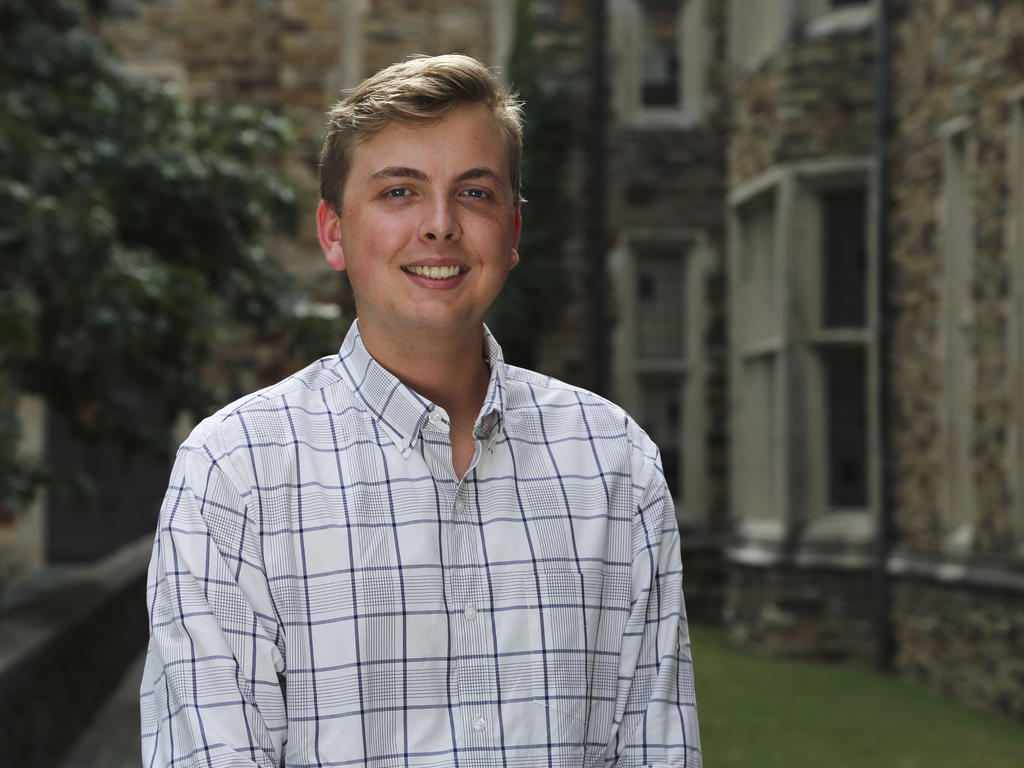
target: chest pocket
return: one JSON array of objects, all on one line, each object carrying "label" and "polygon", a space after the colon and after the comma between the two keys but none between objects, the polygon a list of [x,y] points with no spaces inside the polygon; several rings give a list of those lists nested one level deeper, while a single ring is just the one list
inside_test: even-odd
[{"label": "chest pocket", "polygon": [[585,600],[586,594],[583,575],[579,571],[571,569],[539,570],[527,577],[524,592],[528,596],[531,608],[528,618],[530,645],[530,694],[536,738],[558,745],[558,750],[567,755],[581,755],[584,749],[589,711],[593,649],[588,638],[589,630]]}]

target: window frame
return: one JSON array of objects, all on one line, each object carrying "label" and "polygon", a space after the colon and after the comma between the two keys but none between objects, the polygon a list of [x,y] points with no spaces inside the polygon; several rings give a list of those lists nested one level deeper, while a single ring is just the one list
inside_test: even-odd
[{"label": "window frame", "polygon": [[[790,491],[787,479],[788,455],[785,425],[790,405],[786,396],[789,367],[786,362],[790,337],[784,309],[789,301],[789,287],[785,278],[785,251],[788,239],[783,224],[789,217],[792,185],[786,182],[786,174],[778,169],[773,169],[733,191],[729,198],[728,240],[729,327],[734,330],[730,347],[730,394],[729,398],[730,444],[730,496],[738,532],[745,538],[766,541],[783,541],[788,527],[787,501]],[[745,495],[743,487],[749,485],[750,459],[743,437],[747,432],[744,388],[744,368],[766,358],[772,359],[773,425],[765,455],[776,458],[768,469],[770,490],[757,495],[769,500],[768,514],[755,514],[737,509],[744,503]],[[770,204],[773,226],[772,281],[778,293],[767,304],[776,315],[762,320],[772,326],[770,334],[758,339],[746,338],[746,329],[749,323],[744,314],[746,302],[742,287],[744,217],[754,206]]]},{"label": "window frame", "polygon": [[[794,530],[801,530],[801,544],[833,544],[869,546],[876,527],[880,494],[880,363],[878,357],[878,290],[879,270],[876,245],[875,197],[877,188],[876,160],[869,156],[808,161],[774,168],[734,190],[729,199],[729,240],[730,328],[741,329],[750,321],[744,315],[752,304],[741,295],[739,273],[743,246],[741,233],[743,209],[765,194],[775,195],[775,266],[780,280],[775,305],[780,316],[772,319],[779,330],[773,338],[746,344],[737,330],[730,351],[730,433],[735,437],[731,446],[730,495],[738,530],[745,539],[780,545]],[[828,471],[824,351],[842,345],[864,345],[866,363],[867,503],[864,507],[832,509],[828,502]],[[822,196],[828,192],[854,187],[864,189],[867,261],[865,325],[861,328],[826,328],[821,317],[822,265]],[[744,362],[765,353],[775,356],[775,422],[780,427],[768,449],[778,455],[772,502],[777,513],[766,518],[742,509],[742,451],[735,438],[744,434],[743,413]]]},{"label": "window frame", "polygon": [[[795,175],[794,234],[792,250],[797,261],[794,268],[798,281],[800,316],[806,321],[798,331],[806,373],[805,424],[807,466],[806,479],[806,509],[809,537],[834,529],[836,520],[846,520],[850,531],[871,529],[867,522],[875,518],[879,505],[881,469],[877,461],[880,445],[880,365],[877,340],[880,321],[877,286],[880,275],[876,247],[874,161],[852,159],[801,168]],[[866,438],[866,503],[862,506],[834,507],[829,500],[828,476],[830,471],[826,357],[829,350],[861,346],[865,354]],[[863,190],[866,261],[864,322],[862,326],[830,327],[825,324],[823,287],[824,253],[824,197],[833,192],[853,189]]]},{"label": "window frame", "polygon": [[[967,553],[973,548],[976,495],[971,445],[974,433],[972,413],[975,394],[974,357],[969,350],[976,330],[971,286],[973,282],[975,253],[974,242],[975,223],[972,206],[976,167],[977,140],[973,133],[971,122],[965,115],[945,122],[938,131],[942,177],[937,209],[940,268],[939,353],[943,368],[940,413],[940,431],[946,451],[945,462],[948,471],[942,472],[939,509],[944,549],[952,553]],[[957,225],[963,229],[961,244],[952,243]],[[958,174],[962,175],[962,190],[951,187]],[[957,143],[963,143],[962,161],[958,159]],[[960,246],[964,252],[958,255]]]},{"label": "window frame", "polygon": [[[640,391],[639,380],[646,375],[676,375],[680,377],[680,405],[682,412],[682,427],[680,438],[682,494],[674,499],[677,521],[682,529],[699,528],[706,522],[709,497],[705,444],[708,425],[705,402],[707,363],[704,338],[707,322],[707,302],[704,292],[706,280],[713,260],[708,238],[703,232],[686,228],[636,227],[623,232],[612,252],[609,267],[612,284],[615,288],[619,318],[612,335],[613,382],[616,400],[631,414],[637,414]],[[679,248],[680,259],[684,260],[685,315],[683,319],[685,334],[685,357],[675,359],[639,360],[636,354],[637,297],[635,290],[640,249],[646,244]]]},{"label": "window frame", "polygon": [[650,106],[642,104],[643,11],[642,6],[643,0],[612,0],[610,7],[613,66],[613,103],[620,121],[633,128],[691,127],[697,124],[703,117],[706,86],[705,81],[708,41],[709,36],[703,26],[706,16],[706,0],[676,0],[679,6],[678,53],[681,65],[679,104],[668,106]]}]

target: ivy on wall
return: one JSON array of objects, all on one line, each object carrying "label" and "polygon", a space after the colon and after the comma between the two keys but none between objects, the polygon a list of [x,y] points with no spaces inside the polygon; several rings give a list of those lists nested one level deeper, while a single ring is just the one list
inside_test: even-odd
[{"label": "ivy on wall", "polygon": [[294,335],[299,325],[292,281],[261,244],[268,227],[291,231],[298,221],[293,190],[271,164],[292,138],[290,125],[272,114],[232,105],[187,105],[156,83],[129,74],[99,39],[85,31],[76,2],[0,0],[0,385],[0,509],[23,506],[37,476],[16,455],[17,428],[10,403],[15,392],[35,393],[66,418],[80,435],[112,437],[128,450],[166,450],[171,422],[182,409],[204,414],[225,395],[214,391],[200,374],[216,349],[238,342],[243,332]]},{"label": "ivy on wall", "polygon": [[501,344],[507,362],[527,368],[536,367],[538,346],[541,340],[557,323],[563,307],[569,300],[564,259],[565,244],[570,235],[573,209],[566,195],[567,182],[566,175],[567,161],[574,139],[569,100],[557,89],[542,87],[543,62],[533,47],[532,0],[517,0],[515,35],[508,68],[509,80],[523,101],[524,113],[523,194],[529,201],[522,206],[523,232],[519,247],[520,263],[512,272],[502,293],[488,315],[487,322]]}]

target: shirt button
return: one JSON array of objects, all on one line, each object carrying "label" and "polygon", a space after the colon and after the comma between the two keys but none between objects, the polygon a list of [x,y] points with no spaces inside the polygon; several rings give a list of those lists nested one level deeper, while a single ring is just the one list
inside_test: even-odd
[{"label": "shirt button", "polygon": [[465,607],[464,611],[464,615],[467,621],[471,622],[476,620],[477,614],[477,610],[475,606],[471,603]]},{"label": "shirt button", "polygon": [[475,731],[479,732],[483,731],[486,727],[486,722],[482,715],[478,714],[475,714],[472,719],[472,727]]},{"label": "shirt button", "polygon": [[428,419],[430,423],[436,426],[442,422],[443,418],[441,414],[438,410],[432,410],[429,415]]},{"label": "shirt button", "polygon": [[454,511],[458,514],[462,514],[465,510],[465,502],[460,498],[456,498],[454,505]]}]

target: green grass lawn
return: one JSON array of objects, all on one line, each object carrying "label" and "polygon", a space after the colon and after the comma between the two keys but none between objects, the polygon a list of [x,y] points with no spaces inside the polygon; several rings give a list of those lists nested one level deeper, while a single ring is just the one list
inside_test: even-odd
[{"label": "green grass lawn", "polygon": [[702,744],[706,768],[1024,768],[1024,727],[990,716],[906,680],[884,676],[862,668],[816,663],[759,659],[736,651],[726,646],[721,631],[703,626],[690,627]]}]

